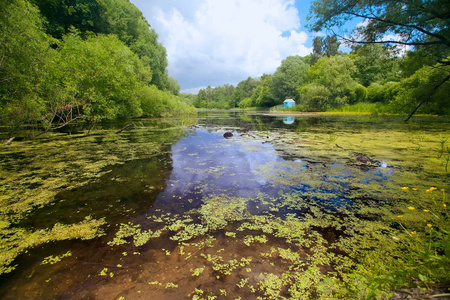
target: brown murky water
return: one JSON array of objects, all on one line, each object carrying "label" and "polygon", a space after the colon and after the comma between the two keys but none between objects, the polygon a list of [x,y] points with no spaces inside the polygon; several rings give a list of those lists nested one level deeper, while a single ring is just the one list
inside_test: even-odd
[{"label": "brown murky water", "polygon": [[[397,201],[407,201],[416,196],[403,192],[402,186],[415,186],[418,190],[437,185],[441,188],[448,186],[449,178],[436,150],[450,130],[447,120],[416,119],[408,125],[394,118],[348,117],[279,117],[230,113],[202,113],[196,124],[188,128],[176,125],[143,122],[119,135],[113,135],[114,128],[99,130],[91,135],[64,136],[38,141],[3,150],[1,179],[10,186],[4,188],[3,203],[16,203],[17,210],[2,208],[3,253],[14,250],[17,255],[11,264],[15,269],[0,275],[0,293],[3,299],[237,299],[314,298],[330,277],[340,278],[343,265],[356,263],[346,245],[350,242],[362,243],[354,228],[380,221],[384,216],[373,211],[377,209],[394,209]],[[67,239],[63,236],[45,238],[56,224],[79,224],[85,220],[103,220],[95,229],[97,238],[80,230],[79,234]],[[44,229],[39,241],[28,245],[11,240],[16,233],[23,238]],[[36,202],[25,205],[25,200],[12,201],[20,192]],[[24,184],[23,191],[13,185],[12,174],[17,174],[16,183]],[[58,148],[62,151],[74,151],[56,160]],[[233,132],[233,138],[223,138],[224,132]],[[50,192],[40,197],[32,194]]]}]

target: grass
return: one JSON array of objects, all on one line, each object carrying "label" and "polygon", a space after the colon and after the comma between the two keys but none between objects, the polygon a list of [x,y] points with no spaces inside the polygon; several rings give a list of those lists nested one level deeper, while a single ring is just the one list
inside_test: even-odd
[{"label": "grass", "polygon": [[[349,114],[368,115],[387,115],[391,114],[391,110],[388,105],[380,103],[359,103],[351,105],[349,104],[338,108],[331,108],[326,111],[321,113],[328,114],[335,114],[342,113],[346,114],[351,113]],[[301,108],[297,105],[291,108],[286,108],[282,105],[278,105],[271,108],[270,109],[271,112],[303,112]]]},{"label": "grass", "polygon": [[358,104],[349,105],[345,105],[339,108],[331,109],[327,111],[331,112],[335,112],[354,113],[363,113],[375,115],[382,114],[388,114],[392,111],[389,107],[388,105],[380,103],[356,103]]}]

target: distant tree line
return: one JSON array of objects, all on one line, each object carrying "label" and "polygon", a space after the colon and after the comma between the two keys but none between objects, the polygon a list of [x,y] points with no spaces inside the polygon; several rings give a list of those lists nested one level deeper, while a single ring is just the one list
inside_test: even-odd
[{"label": "distant tree line", "polygon": [[180,87],[174,78],[168,77],[166,51],[158,41],[158,36],[135,6],[126,0],[7,0],[0,3],[0,124],[3,131],[13,132],[25,125],[37,127],[46,130],[54,130],[77,120],[82,120],[93,123],[106,119],[125,118],[145,116],[167,116],[194,112],[193,107],[179,95]]},{"label": "distant tree line", "polygon": [[[384,104],[390,112],[407,113],[413,109],[414,103],[413,98],[427,93],[434,82],[450,71],[444,68],[437,68],[433,62],[421,57],[415,52],[410,52],[404,57],[400,56],[390,48],[380,44],[374,44],[354,45],[350,54],[344,54],[337,51],[336,40],[327,46],[322,42],[326,39],[321,38],[315,40],[313,53],[305,57],[291,56],[285,59],[273,74],[265,74],[258,78],[249,78],[238,83],[236,87],[228,84],[214,88],[210,87],[200,90],[193,102],[196,107],[200,108],[229,109],[235,107],[243,108],[256,107],[270,107],[281,105],[285,99],[291,98],[296,101],[296,110],[303,111],[324,111],[358,103],[377,103]],[[450,85],[446,84],[433,97],[433,101],[428,101],[419,111],[423,113],[436,114],[450,114],[450,102],[445,95],[450,94]]]}]

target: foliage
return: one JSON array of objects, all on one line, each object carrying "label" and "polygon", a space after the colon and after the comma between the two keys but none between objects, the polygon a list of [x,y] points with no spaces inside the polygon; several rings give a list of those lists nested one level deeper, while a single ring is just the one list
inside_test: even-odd
[{"label": "foliage", "polygon": [[168,75],[166,70],[167,66],[166,51],[164,47],[157,41],[158,37],[155,31],[150,26],[143,16],[141,11],[134,6],[131,2],[124,0],[72,0],[68,1],[56,0],[32,0],[39,8],[42,14],[46,19],[46,32],[54,37],[58,39],[62,39],[64,35],[71,32],[71,28],[75,28],[80,32],[83,37],[87,36],[91,33],[98,34],[114,34],[135,53],[136,53],[146,66],[150,68],[153,74],[151,83],[157,86],[161,89],[166,89],[170,91],[177,92],[177,86]]},{"label": "foliage", "polygon": [[[417,71],[411,76],[402,80],[398,85],[398,91],[396,97],[390,100],[394,110],[402,112],[407,108],[412,106],[416,106],[425,99],[430,96],[430,92],[433,88],[435,86],[444,80],[444,78],[449,76],[450,72],[450,66],[443,66],[439,64],[433,66],[425,66]],[[436,92],[431,95],[431,100],[424,104],[418,111],[422,113],[433,114],[450,114],[450,104],[447,98],[450,92],[450,82],[446,81]]]},{"label": "foliage", "polygon": [[46,32],[55,38],[62,39],[63,35],[69,33],[71,27],[77,28],[81,32],[84,34],[88,32],[99,33],[105,33],[108,26],[105,19],[105,14],[107,10],[105,3],[101,0],[71,0],[67,1],[57,0],[31,0],[32,3],[39,7],[39,10],[46,20],[45,25]]},{"label": "foliage", "polygon": [[[159,111],[153,111],[147,104],[145,114],[155,116],[180,116],[186,108],[187,114],[191,114],[192,110],[186,101],[171,95],[178,95],[180,87],[175,79],[168,77],[166,69],[167,65],[165,49],[157,40],[157,34],[149,26],[138,9],[126,0],[67,1],[35,0],[43,17],[35,7],[25,0],[2,1],[0,21],[1,58],[0,65],[0,123],[12,132],[27,124],[29,128],[38,128],[46,130],[58,129],[76,120],[83,120],[92,123],[107,119],[140,117],[143,113],[139,94],[153,84],[168,93],[159,93],[157,98],[151,100],[159,103],[154,107],[165,107]],[[44,30],[58,39],[51,38]]]},{"label": "foliage", "polygon": [[11,1],[1,1],[0,6],[0,84],[0,122],[13,129],[23,124],[27,124],[37,120],[42,120],[42,114],[44,110],[44,100],[35,92],[43,83],[43,73],[53,51],[48,46],[51,40],[42,30],[42,20],[36,8],[24,0],[13,0]]},{"label": "foliage", "polygon": [[[243,100],[247,98],[251,98],[253,94],[254,89],[258,86],[260,80],[249,77],[247,79],[240,82],[238,84],[235,89],[233,93],[233,97],[235,98],[236,103],[240,103]],[[253,106],[255,105],[250,105]]]},{"label": "foliage", "polygon": [[333,56],[338,55],[338,51],[340,44],[337,39],[336,36],[332,35],[334,36],[328,36],[324,37],[318,36],[314,37],[313,41],[313,45],[312,62],[315,63],[321,58],[325,56]]},{"label": "foliage", "polygon": [[171,78],[170,81],[166,70],[167,66],[166,50],[158,41],[158,36],[154,30],[150,26],[143,16],[141,11],[134,6],[131,2],[124,0],[103,0],[108,9],[106,13],[106,19],[109,27],[107,33],[116,34],[132,51],[138,55],[145,65],[151,68],[153,74],[151,84],[155,85],[160,89],[167,89],[176,92],[177,87]]},{"label": "foliage", "polygon": [[337,56],[332,57],[325,57],[319,60],[315,65],[310,68],[308,73],[309,83],[304,85],[299,89],[300,97],[299,105],[303,107],[307,110],[322,111],[347,104],[352,104],[358,102],[364,101],[366,93],[363,89],[352,76],[357,69],[353,62],[349,57]]},{"label": "foliage", "polygon": [[[55,77],[48,81],[54,83],[48,91],[47,98],[50,100],[48,104],[49,117],[47,119],[50,125],[57,120],[62,119],[64,114],[77,115],[92,122],[120,117],[136,117],[141,115],[139,99],[133,96],[133,91],[151,80],[151,71],[143,65],[142,61],[114,35],[89,37],[84,41],[76,34],[68,34],[59,48],[60,56],[60,61],[55,64],[50,76]],[[71,120],[62,120],[66,122]]]},{"label": "foliage", "polygon": [[[450,44],[450,30],[448,20],[448,6],[444,0],[426,1],[415,1],[411,0],[397,1],[380,1],[376,2],[363,0],[359,1],[347,1],[326,0],[322,1],[314,1],[311,7],[311,14],[309,18],[313,20],[310,26],[314,31],[327,30],[351,44],[384,44],[392,47],[397,46],[411,46],[415,47],[414,51],[403,65],[405,76],[411,76],[408,82],[418,81],[418,77],[431,76],[431,78],[423,80],[433,84],[426,84],[422,87],[414,90],[415,96],[425,97],[414,101],[395,101],[411,106],[415,101],[415,108],[409,116],[408,120],[425,102],[435,101],[440,98],[432,95],[441,89],[441,85],[450,80],[450,76],[444,77],[442,82],[436,82],[431,73],[422,72],[416,76],[412,74],[421,69],[424,63],[429,66],[434,65],[441,68],[445,68],[449,66]],[[353,19],[358,19],[362,21],[355,29],[350,32],[346,31],[344,24]],[[442,100],[429,105],[437,108],[442,113],[447,113],[447,107],[440,107]],[[372,83],[361,77],[363,83],[367,86]],[[410,92],[406,98],[411,98]],[[401,48],[396,48],[400,52]]]},{"label": "foliage", "polygon": [[234,92],[236,88],[232,85],[227,84],[213,88],[209,86],[205,89],[200,89],[198,93],[197,98],[194,105],[198,108],[217,109],[226,109],[235,108],[237,104],[235,101]]},{"label": "foliage", "polygon": [[252,101],[256,106],[261,107],[268,107],[272,106],[276,104],[276,102],[271,92],[272,92],[270,88],[272,81],[272,76],[267,74],[263,74],[261,77],[258,85],[253,92],[252,97]]},{"label": "foliage", "polygon": [[[425,1],[418,2],[413,0],[395,1],[354,1],[347,0],[343,1],[329,0],[312,2],[310,17],[313,21],[310,27],[316,32],[324,29],[333,31],[337,30],[340,37],[351,42],[397,44],[426,47],[431,49],[437,59],[446,59],[450,44],[450,32],[448,26],[448,6],[445,0]],[[358,18],[366,22],[354,30],[352,36],[346,37],[347,32],[343,29],[345,22]],[[394,38],[385,38],[385,34],[395,34]]]},{"label": "foliage", "polygon": [[274,104],[281,104],[286,99],[291,98],[297,101],[299,98],[297,88],[303,84],[307,79],[309,65],[305,62],[303,58],[299,56],[290,56],[281,62],[281,65],[277,68],[276,72],[272,76],[272,81],[270,85],[270,92],[274,100]]},{"label": "foliage", "polygon": [[239,108],[243,109],[255,106],[253,104],[253,103],[252,99],[250,97],[246,97],[248,98],[245,98],[241,101],[240,101],[238,105],[239,107]]},{"label": "foliage", "polygon": [[377,83],[383,84],[389,81],[398,81],[399,62],[399,58],[393,55],[393,53],[385,46],[378,44],[367,44],[362,46],[355,46],[353,49],[353,53],[355,53],[354,62],[357,68],[355,76],[362,86],[368,87],[370,84]]}]

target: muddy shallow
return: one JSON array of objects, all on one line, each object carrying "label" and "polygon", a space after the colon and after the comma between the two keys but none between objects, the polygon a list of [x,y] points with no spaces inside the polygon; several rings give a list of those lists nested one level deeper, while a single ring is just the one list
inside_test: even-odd
[{"label": "muddy shallow", "polygon": [[[346,273],[364,263],[360,258],[396,250],[385,249],[392,241],[392,235],[401,237],[396,226],[385,221],[401,211],[400,203],[409,203],[420,196],[401,187],[413,187],[422,196],[429,187],[448,188],[449,179],[439,147],[449,134],[449,120],[418,118],[407,124],[396,118],[302,116],[289,117],[220,112],[204,112],[191,124],[174,124],[162,121],[144,121],[118,135],[113,133],[124,124],[107,126],[92,133],[62,134],[33,141],[18,142],[0,151],[2,189],[0,226],[2,238],[1,253],[4,274],[0,275],[0,293],[4,299],[237,299],[313,298],[326,294],[329,283],[344,278]],[[233,137],[224,139],[225,132],[233,132]],[[373,253],[361,251],[374,248]]]}]

